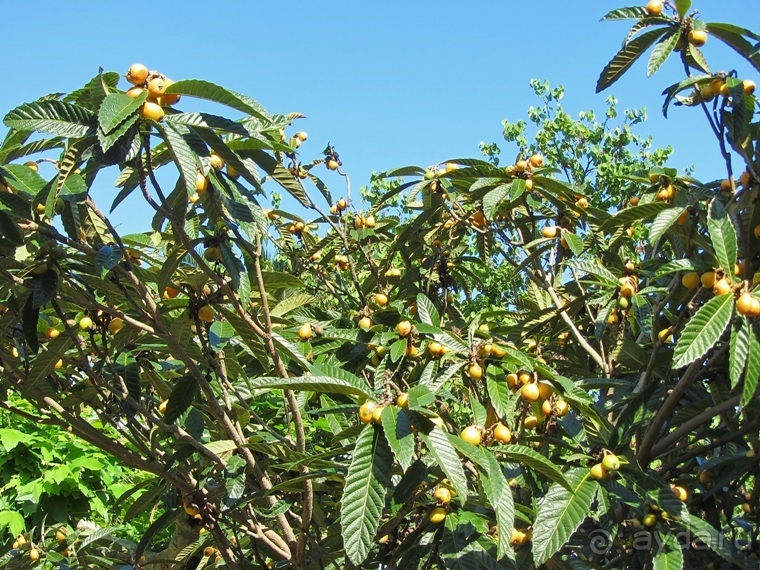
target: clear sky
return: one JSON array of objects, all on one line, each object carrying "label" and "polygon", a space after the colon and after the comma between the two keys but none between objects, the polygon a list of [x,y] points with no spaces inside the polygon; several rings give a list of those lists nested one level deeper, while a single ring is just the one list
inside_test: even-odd
[{"label": "clear sky", "polygon": [[[425,166],[450,158],[479,155],[478,142],[499,142],[507,160],[516,152],[501,139],[501,119],[520,120],[535,100],[528,84],[531,77],[566,85],[565,108],[573,114],[585,109],[603,110],[606,96],[616,95],[622,108],[646,106],[650,118],[637,132],[653,135],[657,146],[673,145],[677,149],[669,165],[680,168],[694,164],[697,176],[707,180],[725,176],[715,141],[699,111],[674,107],[667,121],[660,115],[662,89],[683,77],[676,61],[665,66],[647,81],[645,55],[622,81],[598,96],[594,93],[597,76],[621,44],[630,24],[598,21],[609,10],[636,2],[545,0],[541,2],[365,1],[347,2],[188,0],[182,2],[133,0],[122,2],[41,0],[33,3],[4,2],[2,36],[6,57],[6,80],[0,101],[0,113],[50,92],[75,90],[97,73],[99,67],[124,73],[132,62],[141,62],[175,79],[203,78],[251,96],[273,113],[301,112],[309,117],[297,126],[309,133],[303,156],[316,157],[328,141],[335,145],[355,188],[367,182],[372,171],[413,164]],[[759,0],[694,0],[705,21],[730,21],[760,32]],[[714,71],[737,66],[740,58],[711,39],[703,49]],[[747,66],[739,65],[740,74],[760,82],[760,77]],[[102,178],[95,200],[113,192]],[[130,231],[146,228],[124,212]],[[338,184],[337,174],[324,173],[328,184]]]}]

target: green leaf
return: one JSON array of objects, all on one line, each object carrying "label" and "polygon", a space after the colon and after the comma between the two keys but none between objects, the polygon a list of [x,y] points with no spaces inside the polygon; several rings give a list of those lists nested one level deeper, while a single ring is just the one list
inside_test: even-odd
[{"label": "green leaf", "polygon": [[95,116],[92,111],[72,104],[53,100],[43,100],[21,105],[8,113],[4,119],[4,124],[10,128],[27,131],[36,131],[64,137],[83,137],[91,133],[95,126]]},{"label": "green leaf", "polygon": [[287,297],[276,304],[270,311],[271,316],[276,317],[280,317],[284,316],[298,308],[315,303],[317,298],[307,293],[299,293]]},{"label": "green leaf", "polygon": [[688,517],[684,517],[674,522],[683,526],[689,530],[713,551],[727,561],[735,565],[739,568],[745,568],[744,561],[736,555],[732,546],[732,541],[726,539],[722,532],[716,529],[708,523],[697,516],[688,513]]},{"label": "green leaf", "polygon": [[735,319],[735,325],[731,332],[729,352],[729,375],[732,389],[736,387],[741,380],[742,375],[746,368],[747,360],[749,355],[750,337],[752,333],[750,323],[744,318]]},{"label": "green leaf", "polygon": [[6,211],[0,211],[0,236],[6,239],[11,245],[18,246],[23,246],[24,241],[23,233],[15,221],[10,217]]},{"label": "green leaf", "polygon": [[416,302],[418,310],[418,315],[422,322],[436,327],[440,327],[440,317],[433,303],[423,294],[421,293],[417,295]]},{"label": "green leaf", "polygon": [[196,193],[196,180],[198,172],[198,163],[194,152],[184,137],[183,132],[179,130],[177,126],[169,124],[163,126],[157,124],[157,129],[162,133],[169,149],[179,169],[188,197]]},{"label": "green leaf", "polygon": [[748,350],[749,354],[744,381],[744,385],[741,402],[742,407],[747,406],[756,393],[760,376],[760,332],[757,327],[753,327],[750,333],[749,344]]},{"label": "green leaf", "polygon": [[174,422],[191,407],[200,390],[197,382],[192,376],[186,376],[178,379],[168,399],[167,408],[163,418],[166,423],[170,424]]},{"label": "green leaf", "polygon": [[[514,506],[512,492],[497,460],[491,453],[484,453],[488,465],[481,472],[481,479],[485,493],[495,512],[499,529],[510,529],[514,527]],[[499,533],[498,550],[498,560],[510,553],[509,541],[510,537],[508,533],[503,531]]]},{"label": "green leaf", "polygon": [[679,41],[681,32],[680,28],[672,28],[658,43],[653,50],[650,56],[647,68],[647,76],[653,75],[667,59],[673,51]]},{"label": "green leaf", "polygon": [[486,379],[486,385],[490,401],[500,418],[507,418],[511,409],[510,402],[512,395],[506,382],[494,378],[489,374]]},{"label": "green leaf", "polygon": [[497,452],[507,461],[521,464],[543,475],[568,490],[572,489],[570,482],[560,470],[548,459],[539,453],[532,449],[521,445],[510,444],[505,446],[496,446],[491,449]]},{"label": "green leaf", "polygon": [[262,377],[249,379],[249,385],[251,389],[282,389],[312,391],[364,397],[368,398],[371,396],[366,387],[355,381],[350,381],[346,378],[341,378],[313,375],[315,376],[307,376],[286,378],[272,377]]},{"label": "green leaf", "polygon": [[755,34],[748,30],[731,24],[719,23],[708,23],[705,30],[711,35],[716,37],[743,57],[754,66],[757,71],[760,71],[760,53],[754,50],[754,46],[742,36],[752,37],[754,39],[758,39]]},{"label": "green leaf", "polygon": [[486,194],[482,199],[483,207],[483,213],[487,219],[491,220],[494,216],[494,214],[498,209],[499,204],[506,198],[510,189],[510,185],[506,184],[501,184]]},{"label": "green leaf", "polygon": [[653,275],[653,279],[657,279],[664,276],[681,271],[685,272],[698,270],[701,267],[695,263],[693,259],[679,259],[667,263],[658,268]]},{"label": "green leaf", "polygon": [[688,43],[687,60],[691,67],[695,68],[704,73],[710,74],[711,72],[710,68],[701,50],[697,47]]},{"label": "green leaf", "polygon": [[556,553],[565,544],[589,513],[592,502],[598,486],[596,482],[590,478],[589,468],[575,468],[567,473],[567,479],[570,485],[570,489],[554,483],[539,502],[538,510],[533,528],[533,557],[537,565],[542,564]]},{"label": "green leaf", "polygon": [[570,249],[576,256],[582,254],[584,246],[583,239],[575,233],[569,232],[563,232],[563,235]]},{"label": "green leaf", "polygon": [[211,326],[208,333],[209,337],[209,344],[214,351],[222,350],[235,335],[235,331],[230,323],[223,321],[215,321]]},{"label": "green leaf", "polygon": [[274,290],[286,288],[304,288],[304,283],[300,279],[288,273],[280,272],[273,272],[263,271],[262,276],[266,291]]},{"label": "green leaf", "polygon": [[676,221],[683,211],[683,208],[675,207],[671,207],[660,212],[649,227],[649,240],[652,245],[656,245],[661,238]]},{"label": "green leaf", "polygon": [[100,106],[98,112],[98,120],[100,129],[106,134],[110,133],[131,116],[136,115],[147,97],[147,90],[135,98],[119,93],[110,94],[105,97]]},{"label": "green leaf", "polygon": [[47,185],[47,181],[40,176],[36,171],[26,166],[18,164],[9,164],[4,167],[9,171],[12,176],[8,181],[11,187],[18,192],[33,196],[37,196],[43,189]]},{"label": "green leaf", "polygon": [[615,9],[606,14],[601,20],[602,21],[629,19],[641,19],[649,16],[644,6],[636,6],[634,7],[628,7]]},{"label": "green leaf", "polygon": [[406,471],[412,463],[414,454],[414,448],[415,440],[409,415],[407,413],[396,406],[391,405],[384,408],[381,416],[384,433],[388,443],[396,458],[404,471]]},{"label": "green leaf", "polygon": [[584,260],[572,259],[566,262],[566,265],[579,271],[585,273],[592,275],[600,279],[606,285],[614,287],[619,287],[619,282],[618,277],[606,268],[599,264],[598,263]]},{"label": "green leaf", "polygon": [[420,436],[436,462],[444,472],[450,481],[455,490],[462,505],[466,502],[468,494],[467,483],[467,479],[460,459],[455,448],[449,440],[449,435],[441,429],[436,426],[427,434],[420,432]]},{"label": "green leaf", "polygon": [[341,502],[340,518],[344,547],[347,555],[353,564],[360,565],[366,558],[373,545],[385,501],[386,487],[390,484],[388,471],[392,463],[391,452],[381,432],[371,423],[365,426],[357,439],[353,453],[353,457],[346,476],[346,481]]},{"label": "green leaf", "polygon": [[701,307],[684,328],[674,350],[672,368],[676,369],[689,364],[705,355],[715,344],[719,340],[729,323],[733,312],[734,298],[732,292],[711,299]]},{"label": "green leaf", "polygon": [[727,213],[722,204],[717,197],[712,200],[710,205],[708,219],[708,231],[715,251],[716,257],[722,268],[730,274],[732,274],[736,263],[737,255],[737,241],[736,232]]},{"label": "green leaf", "polygon": [[691,0],[675,0],[675,5],[680,19],[685,18],[691,8],[692,3]]},{"label": "green leaf", "polygon": [[269,122],[266,112],[261,105],[254,100],[246,96],[224,88],[220,86],[210,82],[202,80],[181,80],[169,85],[166,90],[166,94],[177,94],[204,99],[225,105],[247,114],[252,115]]},{"label": "green leaf", "polygon": [[668,31],[668,28],[664,27],[649,31],[637,37],[624,46],[613,58],[607,65],[602,72],[597,83],[596,92],[599,93],[616,82],[633,64],[646,50]]},{"label": "green leaf", "polygon": [[661,538],[657,542],[662,545],[657,551],[652,561],[654,570],[682,570],[684,561],[681,546],[676,536],[671,533],[664,534],[660,531],[657,535]]},{"label": "green leaf", "polygon": [[7,528],[9,535],[16,536],[22,533],[25,529],[25,521],[23,515],[16,511],[5,510],[0,512],[0,528]]},{"label": "green leaf", "polygon": [[606,220],[600,225],[600,229],[610,232],[620,228],[628,227],[639,221],[658,214],[669,206],[664,202],[651,202],[653,203],[643,204],[633,207],[629,207],[621,210],[611,217]]},{"label": "green leaf", "polygon": [[191,112],[187,113],[181,113],[169,115],[165,118],[165,122],[170,123],[176,123],[188,125],[198,128],[202,128],[233,133],[246,137],[251,134],[242,124],[220,116],[204,113]]}]

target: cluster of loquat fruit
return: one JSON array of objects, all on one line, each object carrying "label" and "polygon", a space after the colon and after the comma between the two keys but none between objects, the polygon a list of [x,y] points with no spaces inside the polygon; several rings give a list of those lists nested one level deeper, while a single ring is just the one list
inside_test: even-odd
[{"label": "cluster of loquat fruit", "polygon": [[147,90],[148,95],[140,113],[144,118],[156,121],[162,120],[165,114],[164,107],[171,106],[180,101],[180,95],[166,93],[166,88],[174,82],[157,71],[150,71],[144,64],[134,63],[127,72],[126,79],[134,86],[126,91],[126,95],[135,99]]}]

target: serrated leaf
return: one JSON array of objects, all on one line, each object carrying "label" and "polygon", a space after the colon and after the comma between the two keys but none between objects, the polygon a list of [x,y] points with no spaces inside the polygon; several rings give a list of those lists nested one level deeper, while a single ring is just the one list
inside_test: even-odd
[{"label": "serrated leaf", "polygon": [[397,362],[405,355],[407,348],[408,341],[404,338],[397,340],[391,345],[389,353],[392,362]]},{"label": "serrated leaf", "polygon": [[407,413],[396,406],[387,406],[383,411],[381,416],[384,433],[388,443],[396,458],[405,472],[413,462],[415,438],[413,432],[410,418]]},{"label": "serrated leaf", "polygon": [[539,502],[538,509],[533,528],[533,557],[537,565],[542,564],[556,553],[565,544],[588,514],[598,486],[596,482],[590,478],[589,468],[574,468],[566,474],[570,489],[554,483]]},{"label": "serrated leaf", "polygon": [[262,377],[249,379],[249,385],[251,389],[279,389],[300,390],[340,394],[368,398],[370,397],[366,387],[357,382],[347,380],[349,379],[315,375],[313,376],[307,376],[286,378],[272,377]]},{"label": "serrated leaf", "polygon": [[600,229],[607,231],[613,231],[617,229],[631,226],[635,222],[643,220],[658,214],[669,206],[664,202],[654,202],[646,204],[641,204],[637,206],[625,208],[606,220],[600,225]]},{"label": "serrated leaf", "polygon": [[605,284],[609,286],[615,287],[619,286],[619,282],[618,277],[606,268],[595,262],[584,260],[571,259],[566,262],[566,265],[577,270],[594,276],[600,279]]},{"label": "serrated leaf", "polygon": [[482,199],[483,209],[483,213],[488,220],[493,219],[495,213],[498,209],[499,204],[505,199],[508,194],[511,186],[507,184],[501,184],[487,193]]},{"label": "serrated leaf", "polygon": [[682,570],[684,561],[681,546],[674,534],[668,533],[664,534],[660,531],[659,536],[658,544],[661,544],[652,560],[654,570]]},{"label": "serrated leaf", "polygon": [[260,104],[251,98],[227,89],[213,83],[206,81],[189,79],[191,80],[180,80],[168,86],[166,90],[166,94],[178,94],[186,96],[204,99],[225,105],[247,114],[252,115],[269,122],[266,112]]},{"label": "serrated leaf", "polygon": [[231,324],[225,321],[215,321],[211,326],[208,333],[209,337],[209,343],[212,349],[216,351],[222,350],[235,335],[235,331]]},{"label": "serrated leaf", "polygon": [[433,303],[423,293],[418,294],[416,299],[418,314],[422,322],[436,327],[440,327],[440,317]]},{"label": "serrated leaf", "polygon": [[656,245],[661,238],[676,221],[683,211],[683,209],[678,207],[671,207],[660,212],[649,227],[649,240],[652,245]]},{"label": "serrated leaf", "polygon": [[98,110],[98,116],[99,128],[106,134],[110,133],[130,117],[137,114],[147,96],[147,91],[143,91],[138,97],[133,98],[125,94],[117,93],[113,93],[106,96],[103,100]]},{"label": "serrated leaf", "polygon": [[634,7],[626,7],[612,10],[603,17],[602,17],[601,21],[617,20],[624,19],[641,19],[647,17],[648,14],[646,10],[643,6],[636,6]]},{"label": "serrated leaf", "polygon": [[262,276],[265,287],[268,291],[286,288],[304,288],[304,283],[300,279],[288,273],[280,272],[263,271]]},{"label": "serrated leaf", "polygon": [[466,502],[468,493],[466,476],[460,459],[456,450],[449,440],[448,434],[436,426],[427,434],[420,432],[420,436],[436,462],[446,475],[454,488],[462,505]]},{"label": "serrated leaf", "polygon": [[749,353],[744,381],[744,386],[742,394],[741,405],[746,406],[755,395],[760,379],[760,332],[757,327],[753,327],[750,333],[749,346],[748,351]]},{"label": "serrated leaf", "polygon": [[25,380],[24,385],[25,390],[33,391],[37,384],[52,373],[58,360],[62,358],[66,351],[72,343],[71,336],[62,334],[47,343],[46,350],[39,355]]},{"label": "serrated leaf", "polygon": [[757,71],[760,71],[760,54],[753,50],[753,45],[742,36],[752,37],[756,39],[754,34],[748,30],[744,28],[730,24],[720,23],[708,23],[705,30],[711,35],[716,37],[730,47],[753,65]]},{"label": "serrated leaf", "polygon": [[10,164],[3,167],[13,176],[8,181],[11,187],[18,192],[32,196],[36,196],[44,189],[48,182],[40,176],[36,171],[24,165],[16,164]]},{"label": "serrated leaf", "polygon": [[569,248],[576,256],[580,255],[583,251],[584,245],[583,239],[575,233],[569,232],[563,232],[563,236],[568,244]]},{"label": "serrated leaf", "polygon": [[285,298],[279,302],[271,309],[270,314],[275,317],[281,317],[286,315],[296,309],[316,302],[316,298],[307,293],[299,293]]},{"label": "serrated leaf", "polygon": [[157,126],[160,132],[164,133],[164,138],[178,168],[183,181],[188,197],[196,193],[196,179],[198,171],[198,165],[195,154],[185,139],[182,132],[174,125],[168,124],[165,126]]},{"label": "serrated leaf", "polygon": [[673,28],[661,39],[652,51],[648,62],[647,71],[647,76],[653,75],[667,59],[673,51],[679,41],[681,32],[680,28]]},{"label": "serrated leaf", "polygon": [[664,276],[681,271],[685,272],[692,271],[696,271],[699,267],[692,259],[678,259],[667,263],[657,269],[653,275],[653,279],[657,279]]},{"label": "serrated leaf", "polygon": [[744,561],[736,555],[732,546],[733,542],[725,537],[722,532],[716,529],[707,522],[696,516],[686,512],[686,516],[675,522],[686,528],[703,543],[707,545],[711,550],[720,556],[725,560],[735,565],[739,568],[745,567]]},{"label": "serrated leaf", "polygon": [[[488,465],[481,472],[481,479],[485,493],[495,512],[499,529],[511,529],[514,525],[514,504],[511,490],[498,462],[491,453],[484,453]],[[508,532],[500,532],[498,542],[498,553],[497,558],[501,559],[510,552]]]},{"label": "serrated leaf", "polygon": [[520,445],[509,445],[505,446],[497,446],[491,449],[498,452],[506,461],[518,463],[540,473],[549,479],[569,490],[571,487],[569,480],[563,474],[551,461],[539,453],[530,448]]},{"label": "serrated leaf", "polygon": [[206,113],[190,112],[186,113],[179,113],[165,117],[165,122],[170,123],[178,123],[203,128],[233,133],[243,136],[249,136],[251,133],[246,129],[244,125],[221,116],[214,115]]},{"label": "serrated leaf", "polygon": [[732,328],[730,340],[729,355],[729,375],[732,389],[736,387],[741,380],[742,374],[746,369],[747,359],[749,355],[750,337],[752,333],[750,324],[745,318],[736,319],[738,325]]},{"label": "serrated leaf", "polygon": [[716,296],[703,305],[685,326],[674,350],[672,368],[677,369],[694,361],[703,356],[712,348],[722,335],[729,323],[733,312],[734,298],[732,292],[724,295]]},{"label": "serrated leaf", "polygon": [[633,64],[646,50],[668,31],[668,28],[663,27],[649,31],[637,37],[625,45],[613,58],[603,70],[597,82],[596,90],[597,94],[615,83]]},{"label": "serrated leaf", "polygon": [[72,104],[54,100],[44,100],[21,105],[8,113],[3,120],[4,124],[10,128],[26,131],[35,131],[65,137],[84,137],[94,130],[96,118],[92,111]]},{"label": "serrated leaf", "polygon": [[715,252],[716,257],[721,266],[730,274],[733,272],[737,257],[737,241],[736,232],[728,215],[721,202],[715,197],[710,204],[708,219],[708,230]]},{"label": "serrated leaf", "polygon": [[166,423],[170,424],[174,422],[191,407],[199,391],[199,387],[197,382],[192,376],[186,376],[178,379],[175,384],[169,397],[166,411],[163,418]]},{"label": "serrated leaf", "polygon": [[512,395],[506,382],[498,380],[488,375],[486,379],[486,386],[491,404],[500,418],[505,418],[509,417],[510,407],[510,400]]},{"label": "serrated leaf", "polygon": [[6,239],[11,245],[18,246],[22,246],[24,243],[24,236],[16,222],[10,217],[6,211],[0,211],[0,236]]},{"label": "serrated leaf", "polygon": [[391,452],[381,432],[371,423],[365,426],[357,439],[353,453],[353,457],[346,476],[346,481],[341,502],[340,518],[344,549],[352,563],[359,565],[364,561],[373,545],[385,501],[386,487],[390,483],[388,471],[392,462]]}]

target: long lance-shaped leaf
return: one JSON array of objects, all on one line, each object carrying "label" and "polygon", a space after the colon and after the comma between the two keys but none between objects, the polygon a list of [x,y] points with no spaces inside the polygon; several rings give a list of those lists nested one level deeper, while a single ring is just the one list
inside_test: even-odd
[{"label": "long lance-shaped leaf", "polygon": [[391,452],[380,430],[376,429],[374,425],[368,423],[359,435],[354,449],[352,461],[346,476],[346,482],[342,499],[340,515],[343,541],[346,553],[353,564],[359,565],[364,561],[373,545],[385,499],[386,486],[390,484],[388,470],[392,462]]},{"label": "long lance-shaped leaf", "polygon": [[705,544],[714,552],[727,561],[733,564],[738,568],[746,568],[744,562],[736,553],[732,541],[728,540],[720,531],[716,529],[707,522],[694,515],[687,513],[687,516],[676,519],[676,524],[680,525],[692,532],[695,537]]},{"label": "long lance-shaped leaf", "polygon": [[300,390],[356,396],[367,398],[370,397],[366,387],[345,378],[338,378],[326,376],[303,376],[301,377],[284,378],[274,377],[264,377],[254,378],[249,380],[249,387],[253,389],[279,389]]},{"label": "long lance-shaped leaf", "polygon": [[[511,529],[514,525],[514,505],[511,491],[498,462],[491,453],[484,453],[488,465],[481,475],[481,480],[487,497],[495,511],[499,529]],[[509,545],[509,534],[504,531],[499,533],[498,546],[498,560],[513,553]]]},{"label": "long lance-shaped leaf", "polygon": [[198,165],[195,154],[183,136],[181,131],[175,125],[167,124],[166,127],[159,127],[159,131],[163,132],[166,143],[172,154],[180,172],[188,196],[192,196],[196,191],[196,181],[198,170]]},{"label": "long lance-shaped leaf", "polygon": [[[691,77],[668,87],[661,93],[667,97],[665,97],[662,109],[663,115],[667,117],[670,104],[676,96],[679,93],[687,89],[693,89],[696,84],[709,82],[711,75],[698,75],[700,76]],[[664,204],[661,202],[656,202],[653,204]]]},{"label": "long lance-shaped leaf", "polygon": [[406,471],[412,463],[413,459],[415,438],[412,429],[412,425],[408,414],[396,406],[388,406],[383,409],[381,418],[385,436],[396,458],[404,471]]},{"label": "long lance-shaped leaf", "polygon": [[668,28],[664,27],[646,32],[633,40],[617,53],[604,69],[601,74],[597,83],[596,92],[599,93],[616,82],[650,46],[668,31]]},{"label": "long lance-shaped leaf", "polygon": [[760,379],[760,331],[757,327],[753,327],[749,332],[749,354],[744,381],[744,387],[741,402],[741,406],[746,406],[755,395]]},{"label": "long lance-shaped leaf", "polygon": [[600,230],[613,231],[619,228],[631,226],[635,222],[645,219],[658,214],[669,206],[664,202],[651,202],[653,203],[639,205],[634,207],[625,208],[603,222],[600,226]]},{"label": "long lance-shaped leaf", "polygon": [[718,38],[750,62],[754,66],[756,70],[760,71],[760,54],[753,50],[753,45],[742,36],[747,36],[755,40],[760,40],[760,37],[748,30],[731,24],[719,23],[708,23],[705,30],[710,34]]},{"label": "long lance-shaped leaf", "polygon": [[552,485],[545,496],[540,501],[533,531],[533,557],[537,565],[542,564],[557,552],[568,540],[588,514],[598,485],[594,480],[590,479],[590,471],[586,468],[576,468],[567,473],[567,478],[570,483],[571,491],[557,484]]},{"label": "long lance-shaped leaf", "polygon": [[28,131],[36,131],[64,137],[83,137],[95,129],[96,117],[90,110],[66,102],[50,100],[43,100],[22,105],[11,111],[6,115],[3,122],[10,128]]},{"label": "long lance-shaped leaf", "polygon": [[468,493],[466,476],[460,459],[455,448],[449,440],[448,434],[439,428],[435,427],[427,434],[420,432],[421,438],[437,463],[447,476],[458,495],[460,501],[463,506],[466,502]]},{"label": "long lance-shaped leaf", "polygon": [[655,47],[651,53],[647,68],[647,75],[650,76],[654,74],[668,58],[676,46],[680,37],[680,28],[672,28],[660,41]]},{"label": "long lance-shaped leaf", "polygon": [[648,14],[646,10],[643,6],[636,6],[634,7],[628,7],[615,9],[606,14],[601,20],[602,21],[627,19],[634,19],[638,20],[646,17]]},{"label": "long lance-shaped leaf", "polygon": [[208,81],[191,79],[178,81],[168,86],[166,90],[166,94],[177,94],[204,99],[223,104],[240,111],[257,117],[262,120],[270,122],[270,119],[262,106],[254,100],[246,96],[224,88]]},{"label": "long lance-shaped leaf", "polygon": [[726,211],[721,203],[716,196],[710,204],[708,219],[708,231],[715,251],[716,257],[721,266],[726,271],[730,274],[733,272],[737,257],[737,241],[736,232]]},{"label": "long lance-shaped leaf", "polygon": [[572,490],[571,483],[565,475],[548,459],[539,453],[530,448],[519,445],[509,445],[507,446],[500,446],[492,448],[494,452],[498,452],[506,461],[518,463],[527,467],[545,476],[567,490]]},{"label": "long lance-shaped leaf", "polygon": [[683,567],[683,553],[678,540],[675,535],[670,533],[666,534],[660,534],[662,545],[658,550],[652,561],[654,570],[681,570]]},{"label": "long lance-shaped leaf", "polygon": [[735,320],[731,333],[729,349],[729,374],[732,390],[741,380],[742,374],[747,368],[747,359],[749,354],[750,340],[750,336],[753,332],[748,320],[744,318],[740,318]]},{"label": "long lance-shaped leaf", "polygon": [[683,330],[674,351],[673,360],[673,370],[687,365],[703,356],[712,348],[722,335],[730,321],[733,310],[734,298],[732,292],[711,298],[705,305],[701,307],[688,323]]}]

